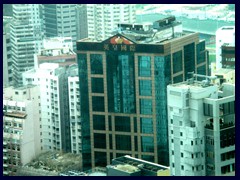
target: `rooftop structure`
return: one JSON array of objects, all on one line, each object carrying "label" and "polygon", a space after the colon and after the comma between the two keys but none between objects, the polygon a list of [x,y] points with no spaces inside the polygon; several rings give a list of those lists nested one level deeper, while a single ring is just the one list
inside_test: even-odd
[{"label": "rooftop structure", "polygon": [[76,63],[76,55],[73,51],[73,45],[72,38],[70,37],[53,37],[51,38],[45,38],[43,41],[43,47],[39,53],[34,55],[35,64],[35,68],[38,68],[39,65],[43,63],[57,63],[61,66],[69,66],[72,64]]},{"label": "rooftop structure", "polygon": [[[174,16],[172,16],[159,20],[152,23],[117,23],[118,29],[117,31],[113,31],[114,34],[118,33],[124,36],[125,36],[131,41],[135,43],[151,44],[155,44],[163,42],[177,37],[181,37],[183,35],[182,28],[182,23],[176,20]],[[80,41],[85,42],[83,41],[91,42],[99,42],[99,41],[86,38]],[[127,41],[121,40],[119,40],[116,44],[127,43]]]},{"label": "rooftop structure", "polygon": [[169,171],[169,167],[161,165],[147,161],[129,156],[130,155],[124,155],[126,156],[119,157],[112,160],[112,164],[107,166],[107,170],[108,176],[116,176],[120,175],[125,176],[156,176],[162,174],[158,172],[162,172],[165,171],[165,172]]}]

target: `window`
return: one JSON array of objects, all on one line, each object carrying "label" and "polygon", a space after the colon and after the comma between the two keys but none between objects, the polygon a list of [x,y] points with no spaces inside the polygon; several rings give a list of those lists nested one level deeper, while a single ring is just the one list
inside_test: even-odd
[{"label": "window", "polygon": [[179,121],[179,126],[182,126],[182,121]]},{"label": "window", "polygon": [[177,51],[179,52],[173,53],[173,73],[176,73],[182,71],[182,51]]},{"label": "window", "polygon": [[90,54],[91,64],[91,74],[103,74],[103,68],[102,59],[102,55],[100,54]]},{"label": "window", "polygon": [[181,153],[181,157],[184,157],[184,155],[185,154]]},{"label": "window", "polygon": [[184,133],[180,132],[180,136],[183,136],[183,134]]},{"label": "window", "polygon": [[173,134],[173,130],[171,130],[171,134]]},{"label": "window", "polygon": [[182,164],[181,166],[181,170],[184,170],[184,166]]},{"label": "window", "polygon": [[180,141],[180,145],[183,145],[183,141]]},{"label": "window", "polygon": [[139,56],[138,58],[139,76],[148,77],[152,76],[151,75],[151,57],[149,56]]},{"label": "window", "polygon": [[103,78],[93,78],[91,79],[92,87],[92,92],[95,93],[103,93],[104,91],[104,89]]},{"label": "window", "polygon": [[105,128],[105,116],[103,115],[93,115],[93,126],[94,130],[104,130]]},{"label": "window", "polygon": [[151,80],[139,80],[139,89],[140,95],[145,96],[151,96],[152,94],[152,85]]},{"label": "window", "polygon": [[[153,122],[151,118],[140,118],[140,121],[141,125],[140,123],[141,133],[153,133]],[[122,122],[123,124],[123,121]]]}]

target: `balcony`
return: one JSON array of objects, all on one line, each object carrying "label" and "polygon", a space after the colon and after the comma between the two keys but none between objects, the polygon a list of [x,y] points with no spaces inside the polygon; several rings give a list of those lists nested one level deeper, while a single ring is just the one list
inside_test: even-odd
[{"label": "balcony", "polygon": [[197,128],[195,127],[186,127],[186,137],[191,138],[197,138],[198,132]]},{"label": "balcony", "polygon": [[201,152],[201,147],[199,146],[195,146],[197,145],[192,146],[187,144],[188,145],[184,145],[184,150],[188,152]]},{"label": "balcony", "polygon": [[193,158],[185,157],[184,159],[184,163],[188,164],[192,166],[194,166],[201,165],[202,161],[202,159],[200,158]]}]

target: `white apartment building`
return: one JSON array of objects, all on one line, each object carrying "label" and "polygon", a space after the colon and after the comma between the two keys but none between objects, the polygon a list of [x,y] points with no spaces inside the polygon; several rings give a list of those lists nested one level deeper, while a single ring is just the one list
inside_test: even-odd
[{"label": "white apartment building", "polygon": [[9,87],[3,89],[3,113],[4,111],[3,120],[3,175],[15,175],[18,166],[27,164],[37,155],[41,153],[41,143],[40,112],[40,94],[39,87],[32,85],[17,88]]},{"label": "white apartment building", "polygon": [[218,91],[218,86],[211,84],[206,80],[199,82],[192,79],[186,82],[168,85],[167,89],[168,95],[168,110],[169,144],[169,151],[171,175],[178,176],[203,176],[222,175],[230,172],[235,171],[235,113],[234,111],[235,95],[234,85],[228,84],[223,84],[221,91]]},{"label": "white apartment building", "polygon": [[66,37],[72,37],[73,48],[75,51],[76,47],[77,35],[76,26],[77,22],[76,17],[76,4],[43,4],[43,9],[44,29],[46,37],[55,37],[59,36]]},{"label": "white apartment building", "polygon": [[41,114],[42,138],[42,142],[43,150],[62,150],[66,152],[70,150],[70,143],[69,120],[68,105],[67,80],[65,74],[65,67],[59,67],[59,64],[51,63],[44,63],[40,64],[38,69],[33,69],[28,71],[23,74],[23,84],[34,84],[39,85],[41,94]]},{"label": "white apartment building", "polygon": [[[86,4],[84,7],[84,5],[78,8],[82,9],[84,10],[79,10],[82,15],[82,17],[86,17],[86,19],[81,18],[78,25],[80,28],[87,28],[88,32],[87,37],[93,40],[101,41],[106,39],[111,36],[112,36],[112,32],[117,29],[117,24],[125,22],[126,23],[135,23],[136,19],[136,11],[135,4]],[[87,27],[81,25],[86,23],[87,20]],[[85,16],[84,13],[88,13]],[[81,32],[84,33],[85,35],[85,32]]]},{"label": "white apartment building", "polygon": [[220,28],[216,31],[216,70],[222,68],[222,46],[224,45],[228,46],[228,45],[236,47],[235,46],[235,26],[224,26]]},{"label": "white apartment building", "polygon": [[81,154],[82,152],[82,141],[81,130],[82,132],[81,125],[81,120],[80,103],[79,84],[78,69],[77,65],[74,66],[72,66],[72,70],[68,72],[70,72],[68,79],[68,83],[69,101],[69,110],[70,122],[71,142],[71,152],[75,154]]},{"label": "white apartment building", "polygon": [[[62,49],[63,53],[68,53],[68,52],[73,50],[73,46],[72,37],[53,37],[51,38],[44,38],[43,43],[43,48],[41,49],[50,49],[48,50],[54,49],[52,50],[58,49]],[[59,55],[59,53],[54,53],[53,51],[53,55]]]},{"label": "white apartment building", "polygon": [[40,9],[41,11],[41,5],[37,4],[13,4],[13,20],[11,24],[10,35],[11,39],[12,53],[12,57],[13,65],[12,63],[13,71],[13,76],[14,86],[18,86],[22,84],[22,73],[34,67],[34,60],[33,55],[38,52],[42,44],[43,31],[42,30],[42,23]]}]

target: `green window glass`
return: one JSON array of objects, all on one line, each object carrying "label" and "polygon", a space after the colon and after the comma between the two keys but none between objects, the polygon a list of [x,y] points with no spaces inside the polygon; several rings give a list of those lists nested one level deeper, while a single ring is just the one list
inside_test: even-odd
[{"label": "green window glass", "polygon": [[100,54],[90,54],[91,70],[91,74],[103,74],[103,67],[102,60],[103,62],[102,58],[102,55]]},{"label": "green window glass", "polygon": [[141,137],[142,145],[142,152],[154,152],[154,142],[153,137],[143,136]]},{"label": "green window glass", "polygon": [[144,77],[150,77],[151,75],[151,57],[149,56],[139,56],[138,59],[139,75],[139,76]]},{"label": "green window glass", "polygon": [[92,109],[93,111],[104,112],[105,111],[104,104],[104,97],[97,96],[93,96],[92,99]]},{"label": "green window glass", "polygon": [[150,99],[140,99],[140,114],[151,115],[152,113],[152,100]]},{"label": "green window glass", "polygon": [[103,115],[93,115],[93,129],[96,130],[105,130],[105,116]]},{"label": "green window glass", "polygon": [[141,96],[151,96],[152,94],[152,85],[151,80],[139,80],[139,91]]},{"label": "green window glass", "polygon": [[94,153],[95,157],[95,166],[98,167],[105,167],[107,164],[107,156],[106,152],[96,152]]},{"label": "green window glass", "polygon": [[104,92],[103,79],[104,78],[91,78],[92,90],[93,93],[103,93]]},{"label": "green window glass", "polygon": [[118,131],[129,132],[131,131],[130,124],[130,117],[128,117],[116,116],[115,119],[115,130]]},{"label": "green window glass", "polygon": [[173,53],[173,73],[178,73],[176,72],[182,71],[182,51],[177,51],[179,52]]},{"label": "green window glass", "polygon": [[197,64],[199,64],[203,62],[205,62],[206,56],[205,45],[205,41],[203,41],[198,44],[197,45]]},{"label": "green window glass", "polygon": [[118,135],[114,136],[116,137],[116,146],[117,150],[127,150],[131,151],[131,136],[125,135]]},{"label": "green window glass", "polygon": [[105,134],[95,133],[94,134],[94,148],[97,148],[106,149],[106,135]]},{"label": "green window glass", "polygon": [[151,118],[140,118],[141,126],[141,133],[153,133],[153,122]]}]

